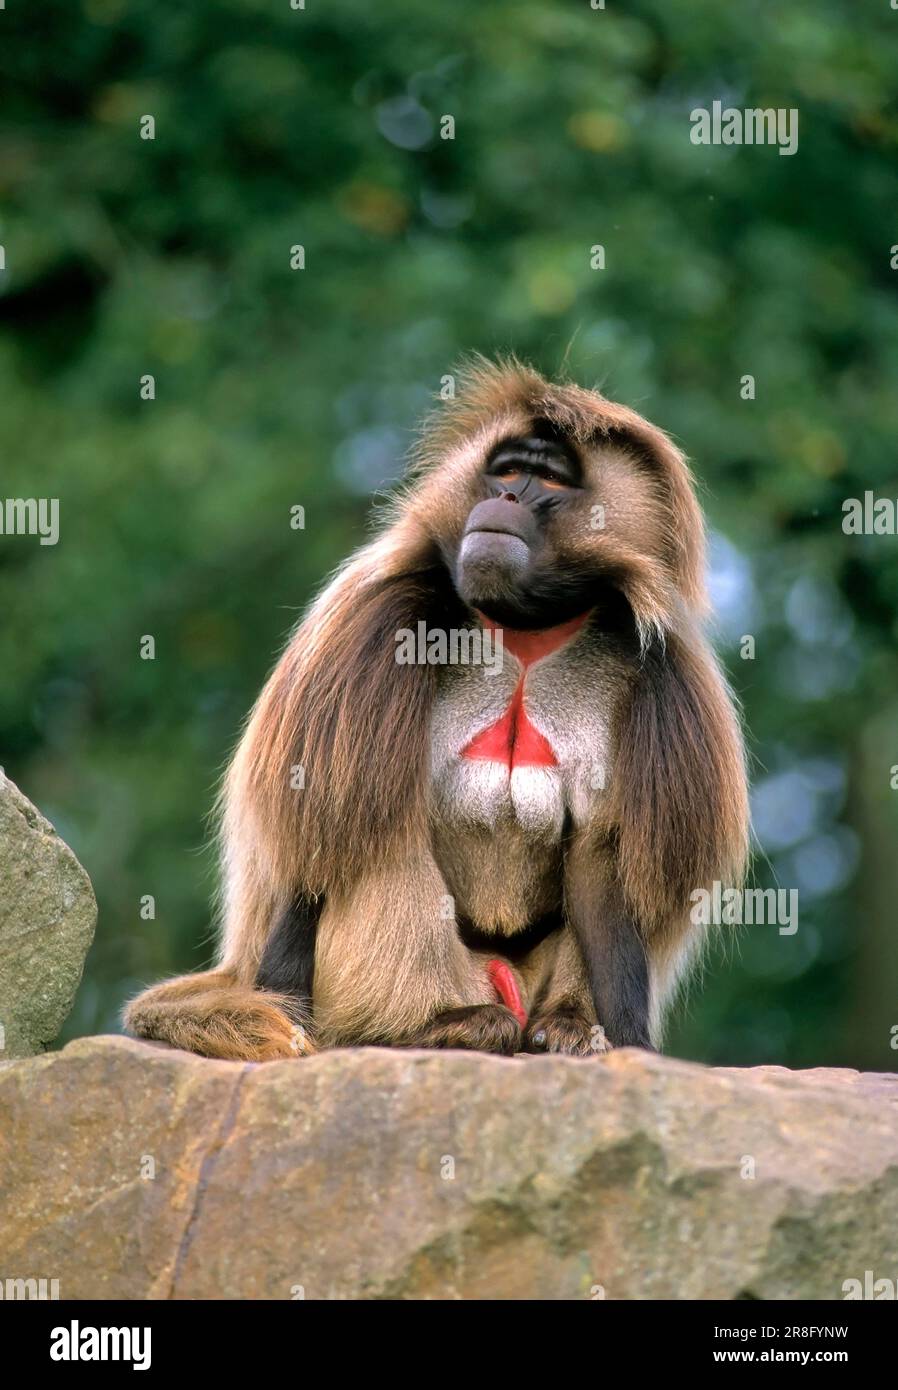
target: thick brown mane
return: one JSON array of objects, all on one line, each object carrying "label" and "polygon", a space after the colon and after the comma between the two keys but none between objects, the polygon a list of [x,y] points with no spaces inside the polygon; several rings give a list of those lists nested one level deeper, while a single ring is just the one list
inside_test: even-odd
[{"label": "thick brown mane", "polygon": [[690,893],[716,880],[738,886],[745,874],[748,811],[742,742],[730,695],[709,651],[702,643],[670,635],[663,648],[657,643],[646,657],[636,679],[618,731],[618,751],[614,779],[614,819],[618,834],[619,870],[625,893],[639,920],[655,932],[666,922],[679,922],[690,905]]},{"label": "thick brown mane", "polygon": [[[682,895],[680,884],[700,882],[704,865],[732,861],[741,813],[728,793],[738,780],[723,751],[696,746],[701,726],[724,732],[730,706],[695,622],[704,602],[702,521],[685,460],[666,435],[630,410],[574,385],[549,385],[532,369],[512,360],[494,365],[475,358],[460,372],[461,393],[430,420],[418,446],[406,486],[391,506],[392,519],[382,536],[340,572],[299,627],[256,709],[231,775],[265,829],[273,876],[288,890],[320,894],[349,889],[367,869],[426,840],[429,721],[435,686],[435,667],[397,665],[395,634],[421,620],[442,627],[469,623],[440,563],[433,530],[448,526],[436,488],[447,458],[504,418],[547,418],[583,445],[622,440],[663,489],[669,525],[666,562],[603,536],[603,563],[629,597],[647,651],[657,643],[636,685],[629,722],[620,730],[622,871],[641,910]],[[303,790],[291,786],[291,768],[303,768]]]},{"label": "thick brown mane", "polygon": [[[430,711],[437,669],[429,665],[399,665],[396,660],[396,633],[421,621],[439,622],[439,583],[432,569],[358,584],[339,607],[339,618],[329,623],[326,642],[301,626],[253,715],[254,753],[247,761],[248,793],[277,832],[281,872],[297,888],[313,894],[343,890],[395,851],[408,852],[414,839],[426,833]],[[302,768],[302,789],[291,786],[291,769]]]},{"label": "thick brown mane", "polygon": [[668,550],[671,556],[676,583],[682,599],[699,613],[706,610],[704,529],[702,515],[694,494],[694,481],[685,457],[665,433],[628,407],[609,400],[597,392],[570,383],[548,384],[535,370],[511,357],[495,362],[472,356],[458,370],[458,394],[426,421],[414,455],[412,476],[438,469],[448,454],[474,436],[492,418],[506,414],[548,420],[580,446],[613,443],[626,445],[639,460],[651,467],[663,491],[669,517]]}]

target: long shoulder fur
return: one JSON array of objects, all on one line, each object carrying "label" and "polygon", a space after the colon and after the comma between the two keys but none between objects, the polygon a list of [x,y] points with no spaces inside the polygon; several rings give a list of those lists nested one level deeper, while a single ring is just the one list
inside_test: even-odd
[{"label": "long shoulder fur", "polygon": [[421,621],[446,628],[466,624],[440,556],[440,539],[461,533],[465,512],[465,483],[491,435],[509,422],[545,415],[582,442],[625,439],[655,480],[669,514],[666,563],[616,549],[612,534],[596,533],[596,559],[629,600],[643,647],[642,661],[618,735],[617,814],[622,882],[632,905],[645,923],[661,921],[709,878],[735,876],[745,854],[747,811],[741,736],[731,697],[697,625],[705,605],[703,525],[686,461],[668,437],[634,412],[573,385],[550,385],[525,365],[473,363],[465,374],[461,395],[428,424],[407,484],[383,533],[339,571],[298,629],[261,694],[231,766],[223,792],[223,842],[230,905],[223,958],[236,954],[255,970],[271,924],[300,893],[311,898],[350,891],[368,869],[419,849],[427,840],[428,728],[435,687],[435,667],[397,664],[395,634]]},{"label": "long shoulder fur", "polygon": [[615,776],[615,818],[619,839],[619,870],[624,891],[647,932],[658,931],[689,908],[691,893],[717,879],[726,884],[740,884],[744,874],[748,842],[748,803],[743,741],[732,696],[710,648],[700,636],[669,633],[664,642],[655,641],[643,658],[619,724]]},{"label": "long shoulder fur", "polygon": [[245,842],[246,817],[253,817],[262,833],[252,837],[269,857],[265,867],[284,901],[299,893],[317,896],[346,890],[391,855],[406,853],[426,835],[430,712],[436,672],[432,665],[400,665],[396,660],[396,633],[421,621],[442,625],[452,601],[427,538],[415,544],[399,538],[400,522],[337,574],[294,635],[259,698],[226,779],[223,797],[225,858],[231,841]]}]

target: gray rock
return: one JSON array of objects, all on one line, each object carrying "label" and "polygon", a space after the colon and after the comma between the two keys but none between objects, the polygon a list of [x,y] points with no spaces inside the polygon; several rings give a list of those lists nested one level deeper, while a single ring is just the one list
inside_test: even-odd
[{"label": "gray rock", "polygon": [[72,1005],[96,924],[97,908],[90,881],[74,855],[43,816],[0,770],[0,1030],[0,1058],[26,1057],[43,1051],[55,1038]]},{"label": "gray rock", "polygon": [[0,1066],[0,1234],[4,1277],[57,1278],[64,1298],[471,1299],[840,1299],[847,1279],[898,1275],[898,1077],[833,1070],[713,1069],[630,1050],[585,1060],[551,1057],[508,1059],[456,1052],[351,1049],[265,1065],[214,1062],[123,1038],[93,1038],[43,1058]]}]

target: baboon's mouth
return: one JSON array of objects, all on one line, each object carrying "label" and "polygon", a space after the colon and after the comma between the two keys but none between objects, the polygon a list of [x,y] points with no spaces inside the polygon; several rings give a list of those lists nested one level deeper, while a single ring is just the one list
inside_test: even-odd
[{"label": "baboon's mouth", "polygon": [[465,539],[475,535],[485,534],[494,535],[499,535],[519,539],[523,539],[519,531],[510,526],[488,524],[471,528],[465,532]]},{"label": "baboon's mouth", "polygon": [[512,530],[490,528],[474,529],[466,533],[462,542],[459,559],[464,563],[483,562],[501,556],[520,565],[529,562],[530,552],[526,542]]}]

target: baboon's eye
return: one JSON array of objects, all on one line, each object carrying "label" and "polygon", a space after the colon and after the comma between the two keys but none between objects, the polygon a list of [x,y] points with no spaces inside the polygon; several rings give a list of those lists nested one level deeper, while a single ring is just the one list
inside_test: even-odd
[{"label": "baboon's eye", "polygon": [[557,473],[547,469],[538,470],[538,475],[545,486],[554,489],[559,490],[568,489],[571,485],[569,481]]},{"label": "baboon's eye", "polygon": [[580,463],[570,450],[560,443],[533,435],[505,438],[495,447],[486,464],[486,475],[515,486],[525,482],[529,487],[530,479],[546,490],[561,491],[579,487],[581,480]]}]

